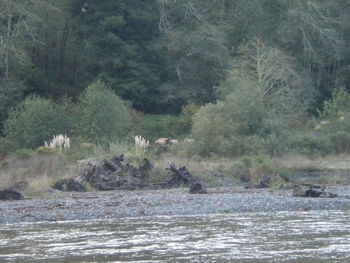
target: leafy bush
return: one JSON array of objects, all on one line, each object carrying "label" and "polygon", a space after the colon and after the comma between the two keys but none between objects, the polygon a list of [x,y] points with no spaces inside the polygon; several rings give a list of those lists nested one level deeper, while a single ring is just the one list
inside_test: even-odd
[{"label": "leafy bush", "polygon": [[[221,100],[215,104],[209,104],[201,108],[194,116],[193,134],[197,141],[200,154],[208,155],[215,154],[234,156],[245,154],[256,154],[262,152],[268,152],[272,154],[277,154],[282,150],[279,145],[296,126],[299,117],[303,115],[309,102],[302,99],[304,95],[304,88],[290,58],[281,51],[267,46],[262,41],[258,39],[241,49],[241,55],[238,60],[237,66],[232,69],[227,80],[218,87],[217,91]],[[248,141],[253,140],[258,149],[254,149]],[[267,145],[268,151],[263,150]]]},{"label": "leafy bush", "polygon": [[35,96],[29,96],[16,108],[10,112],[9,117],[5,122],[4,133],[8,139],[17,143],[22,148],[36,148],[43,145],[45,140],[46,141],[51,139],[53,135],[60,133],[66,134],[70,132],[72,123],[71,120],[71,105],[69,101],[65,100],[58,104],[56,104],[49,100]]},{"label": "leafy bush", "polygon": [[342,131],[340,131],[335,134],[333,134],[329,136],[330,140],[333,145],[334,149],[336,153],[346,153],[350,152],[350,135],[348,132]]},{"label": "leafy bush", "polygon": [[2,137],[1,139],[0,137],[0,155],[4,155],[5,156],[10,153],[14,151],[18,148],[18,144],[11,140],[10,140],[7,138]]},{"label": "leafy bush", "polygon": [[21,160],[29,159],[35,156],[36,154],[36,152],[30,149],[23,148],[16,150],[13,154],[15,158]]},{"label": "leafy bush", "polygon": [[329,137],[325,136],[316,136],[307,134],[305,135],[298,135],[294,138],[291,141],[291,149],[293,150],[297,153],[303,154],[309,156],[324,156],[333,152],[333,145]]},{"label": "leafy bush", "polygon": [[[208,104],[200,109],[194,116],[194,120],[192,130],[194,139],[196,137],[196,147],[199,154],[209,156],[213,154],[217,154],[227,156],[235,156],[257,154],[268,154],[273,155],[280,154],[284,149],[283,140],[292,129],[293,125],[293,118],[288,119],[285,114],[277,115],[274,113],[269,114],[269,110],[259,102],[254,91],[245,90],[241,92],[235,92],[227,96],[224,101],[221,101],[216,104]],[[291,119],[291,123],[286,121]]]},{"label": "leafy bush", "polygon": [[18,104],[23,98],[23,94],[26,88],[23,84],[16,82],[0,81],[0,88],[1,92],[0,99],[0,129],[4,128],[3,127],[4,122],[8,117],[9,110]]},{"label": "leafy bush", "polygon": [[319,111],[319,115],[322,120],[322,118],[324,119],[335,120],[342,116],[345,112],[346,113],[350,112],[350,105],[349,103],[350,99],[350,95],[345,88],[337,88],[339,89],[335,89],[332,93],[332,98],[324,103],[324,107],[323,111]]},{"label": "leafy bush", "polygon": [[89,86],[80,96],[74,113],[76,125],[73,133],[88,142],[107,144],[111,141],[121,139],[127,135],[130,130],[132,122],[131,114],[123,101],[101,81],[96,81]]},{"label": "leafy bush", "polygon": [[242,157],[235,165],[235,167],[237,167],[241,169],[241,175],[244,175],[240,179],[244,181],[248,181],[257,184],[259,184],[262,179],[268,175],[275,174],[277,170],[277,169],[271,160],[267,156],[263,155],[255,155],[257,156]]},{"label": "leafy bush", "polygon": [[174,122],[177,117],[175,116],[164,115],[160,115],[146,114],[148,115],[144,115],[141,127],[137,132],[147,139],[148,139],[152,142],[161,137],[174,137],[175,135],[174,133],[169,126],[169,123]]}]

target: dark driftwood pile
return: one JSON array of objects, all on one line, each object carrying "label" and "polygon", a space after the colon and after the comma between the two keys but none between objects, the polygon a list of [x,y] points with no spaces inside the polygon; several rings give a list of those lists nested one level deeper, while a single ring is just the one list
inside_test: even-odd
[{"label": "dark driftwood pile", "polygon": [[124,159],[123,155],[119,155],[108,160],[98,161],[89,161],[83,166],[81,175],[75,178],[59,180],[53,187],[54,188],[63,191],[86,191],[87,189],[86,184],[99,191],[120,190],[155,189],[173,188],[184,185],[190,187],[190,193],[205,193],[206,191],[204,186],[200,179],[194,176],[188,171],[186,167],[178,167],[175,165],[170,165],[167,170],[171,171],[171,179],[165,182],[154,184],[147,183],[150,171],[152,170],[153,166],[149,160],[145,158],[142,165],[137,168],[128,163],[124,164]]},{"label": "dark driftwood pile", "polygon": [[20,192],[23,191],[28,187],[28,183],[23,181],[13,184],[12,186],[1,191],[0,192],[0,200],[20,200],[25,199],[24,195]]},{"label": "dark driftwood pile", "polygon": [[172,187],[178,187],[182,185],[189,186],[190,188],[189,192],[192,193],[206,193],[206,189],[203,184],[199,178],[194,176],[189,172],[185,166],[181,167],[177,167],[176,165],[172,164],[166,169],[172,172],[172,177],[166,184],[169,188]]},{"label": "dark driftwood pile", "polygon": [[338,197],[338,195],[333,193],[327,192],[325,191],[325,187],[323,187],[316,185],[306,184],[302,184],[294,187],[293,194],[293,196],[298,197],[318,197],[333,198]]}]

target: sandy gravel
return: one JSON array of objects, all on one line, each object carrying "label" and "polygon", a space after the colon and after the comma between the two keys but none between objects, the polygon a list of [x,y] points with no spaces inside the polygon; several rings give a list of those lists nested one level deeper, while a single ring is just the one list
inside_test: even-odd
[{"label": "sandy gravel", "polygon": [[55,192],[43,198],[17,201],[0,201],[0,223],[30,222],[47,221],[77,220],[111,218],[162,215],[180,215],[226,213],[234,213],[268,211],[297,211],[320,210],[350,210],[350,199],[345,196],[350,196],[350,187],[334,187],[326,190],[334,193],[338,193],[341,197],[332,199],[328,198],[314,198],[292,197],[291,191],[273,191],[265,189],[253,190],[247,190],[236,188],[223,188],[209,189],[209,194],[188,194],[186,189],[160,190],[134,191],[94,192],[78,193],[67,193]]}]

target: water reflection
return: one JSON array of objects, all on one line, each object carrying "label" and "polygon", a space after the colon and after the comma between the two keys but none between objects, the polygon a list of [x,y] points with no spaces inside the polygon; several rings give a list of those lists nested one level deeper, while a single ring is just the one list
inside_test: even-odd
[{"label": "water reflection", "polygon": [[301,262],[350,262],[350,212],[320,211],[304,212],[255,213],[247,214],[215,215],[169,217],[133,218],[97,221],[84,221],[45,223],[29,223],[4,225],[0,227],[0,262]]}]

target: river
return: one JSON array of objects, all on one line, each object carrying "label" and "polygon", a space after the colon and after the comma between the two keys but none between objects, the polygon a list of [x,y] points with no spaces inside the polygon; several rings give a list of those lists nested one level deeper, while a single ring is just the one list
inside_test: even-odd
[{"label": "river", "polygon": [[251,262],[296,262],[300,263],[313,262],[350,262],[350,211],[309,211],[302,212],[254,213],[205,215],[197,216],[184,216],[127,218],[106,220],[6,224],[0,226],[0,262],[63,262],[67,263],[76,262]]}]

